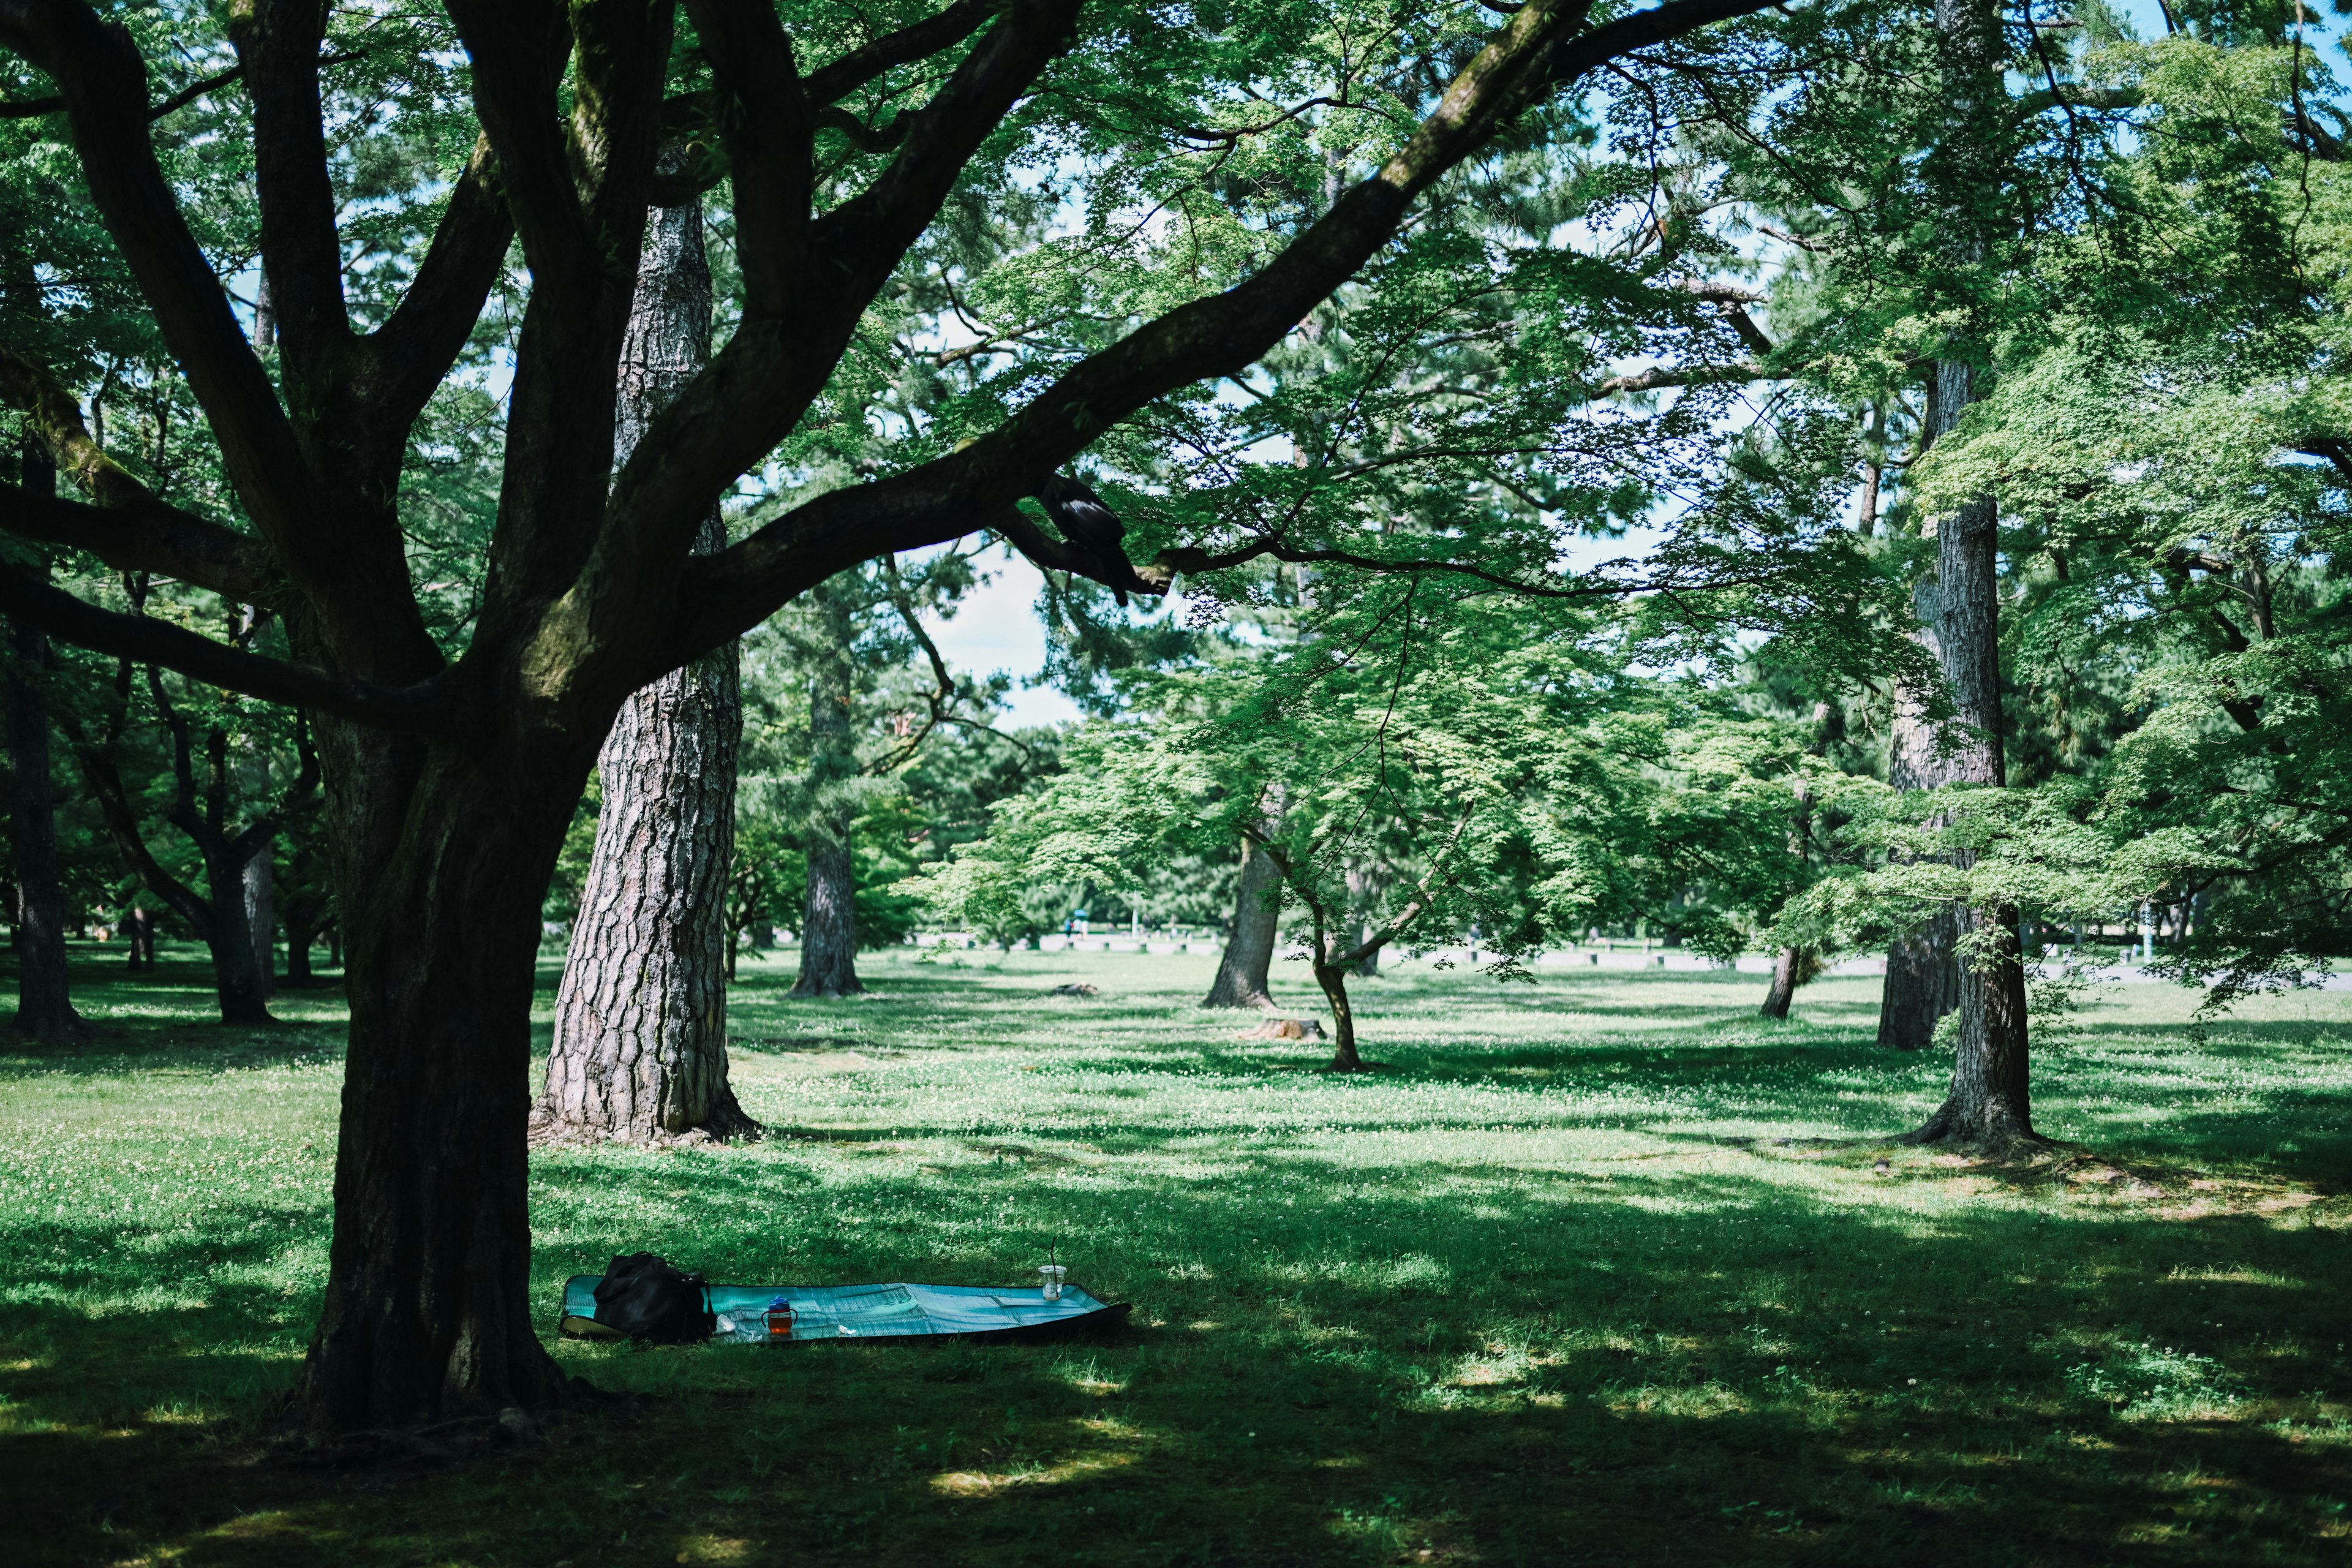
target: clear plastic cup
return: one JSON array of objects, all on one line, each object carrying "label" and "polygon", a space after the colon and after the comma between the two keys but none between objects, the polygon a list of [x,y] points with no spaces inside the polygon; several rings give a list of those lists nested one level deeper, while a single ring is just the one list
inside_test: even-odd
[{"label": "clear plastic cup", "polygon": [[1047,1301],[1055,1301],[1061,1299],[1064,1280],[1068,1270],[1066,1266],[1049,1264],[1039,1268],[1039,1271],[1043,1282],[1042,1298]]}]

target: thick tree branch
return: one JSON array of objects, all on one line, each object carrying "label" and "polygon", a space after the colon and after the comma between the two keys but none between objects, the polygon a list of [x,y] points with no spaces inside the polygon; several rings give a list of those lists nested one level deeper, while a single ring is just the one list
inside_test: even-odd
[{"label": "thick tree branch", "polygon": [[253,113],[255,174],[261,212],[263,266],[277,321],[281,361],[289,381],[317,382],[324,360],[339,356],[352,335],[342,283],[342,258],[334,194],[329,177],[323,108],[318,73],[327,10],[313,0],[248,0],[230,13],[228,30],[243,67]]},{"label": "thick tree branch", "polygon": [[457,725],[446,692],[432,683],[394,689],[246,652],[159,619],[103,610],[14,568],[0,568],[0,612],[77,646],[173,669],[216,686],[268,700],[319,711],[377,728],[445,739],[453,738]]},{"label": "thick tree branch", "polygon": [[155,572],[248,604],[263,600],[275,575],[266,544],[163,502],[101,449],[89,436],[73,397],[43,372],[0,343],[0,400],[18,409],[47,451],[54,466],[99,504],[89,506],[0,485],[0,529],[30,539],[89,551],[118,570]]},{"label": "thick tree branch", "polygon": [[1003,5],[1003,0],[961,0],[929,18],[877,38],[808,75],[801,84],[806,101],[813,105],[831,104],[897,67],[941,52],[977,32]]},{"label": "thick tree branch", "polygon": [[514,230],[488,137],[478,136],[470,159],[454,186],[429,247],[397,309],[366,342],[376,372],[366,393],[383,417],[404,429],[425,405],[463,349],[503,265]]},{"label": "thick tree branch", "polygon": [[569,34],[561,7],[545,0],[453,0],[447,7],[470,59],[477,116],[499,163],[502,187],[532,276],[534,303],[545,290],[561,308],[581,310],[593,294],[596,257],[589,216],[574,179],[557,94],[567,56]]},{"label": "thick tree branch", "polygon": [[813,131],[793,51],[771,0],[688,0],[716,79],[712,110],[726,146],[733,188],[737,250],[745,280],[747,311],[772,317],[790,309],[795,291],[806,286]]},{"label": "thick tree branch", "polygon": [[[321,607],[326,625],[345,637],[362,638],[383,618],[367,585],[348,569],[353,554],[321,519],[333,515],[315,498],[300,444],[229,305],[228,297],[190,232],[156,159],[147,130],[145,68],[124,31],[103,24],[82,0],[0,0],[0,41],[48,72],[61,88],[87,186],[205,414],[236,496],[263,539],[275,547],[291,581]],[[373,664],[373,648],[353,645],[338,650],[358,668]]]}]

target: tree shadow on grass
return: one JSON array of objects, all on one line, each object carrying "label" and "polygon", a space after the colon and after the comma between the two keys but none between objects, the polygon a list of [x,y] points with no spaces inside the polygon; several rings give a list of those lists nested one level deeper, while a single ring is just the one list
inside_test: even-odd
[{"label": "tree shadow on grass", "polygon": [[[1090,1563],[1626,1562],[2217,1563],[2324,1561],[2348,1494],[2338,1237],[2252,1210],[2186,1218],[2111,1203],[1994,1204],[1958,1188],[1905,1191],[1839,1164],[1717,1152],[1733,1166],[1685,1174],[1465,1172],[1423,1162],[1339,1169],[1302,1156],[1227,1178],[1184,1182],[1102,1173],[1077,1185],[984,1170],[956,1187],[885,1175],[861,1184],[850,1232],[752,1198],[740,1163],[714,1157],[672,1170],[700,1226],[663,1247],[689,1263],[725,1252],[746,1279],[973,1277],[998,1270],[1008,1234],[1059,1234],[1091,1289],[1138,1303],[1139,1331],[1111,1345],[637,1349],[562,1344],[559,1355],[604,1386],[661,1397],[555,1426],[556,1444],[438,1471],[405,1466],[329,1475],[257,1458],[251,1415],[267,1384],[290,1375],[286,1327],[309,1300],[217,1287],[163,1334],[150,1319],[74,1310],[75,1276],[20,1310],[5,1472],[47,1500],[11,1521],[29,1561],[110,1561],[166,1546],[189,1563],[412,1561]],[[200,1278],[263,1262],[253,1251],[145,1238],[152,1266]],[[593,1160],[542,1179],[543,1211],[594,1203]]]}]

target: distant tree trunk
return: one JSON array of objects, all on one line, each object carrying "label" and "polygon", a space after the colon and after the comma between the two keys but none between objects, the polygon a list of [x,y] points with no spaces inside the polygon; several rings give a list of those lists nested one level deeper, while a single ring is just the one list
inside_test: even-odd
[{"label": "distant tree trunk", "polygon": [[122,913],[122,937],[130,945],[130,966],[136,971],[152,971],[155,967],[155,918],[135,903]]},{"label": "distant tree trunk", "polygon": [[[55,1043],[82,1031],[84,1025],[71,1003],[65,942],[66,909],[56,837],[48,718],[37,680],[48,659],[47,641],[42,632],[10,622],[5,698],[5,737],[9,756],[9,836],[18,891],[16,954],[19,973],[18,1028],[37,1040]],[[57,473],[45,456],[27,445],[23,460],[25,488],[41,494],[54,495]]]},{"label": "distant tree trunk", "polygon": [[1802,982],[1802,973],[1808,955],[1801,950],[1792,947],[1782,947],[1778,951],[1771,981],[1767,996],[1759,1011],[1762,1016],[1782,1021],[1788,1017],[1795,991]]},{"label": "distant tree trunk", "polygon": [[[602,793],[596,837],[558,996],[544,1089],[530,1122],[534,1138],[650,1142],[694,1131],[722,1138],[757,1134],[728,1084],[725,979],[730,970],[723,883],[731,859],[741,710],[737,648],[731,644],[644,687],[624,702],[598,756]],[[621,361],[614,461],[624,463],[645,429],[709,358],[713,298],[698,200],[653,213]],[[724,526],[716,510],[704,522],[696,547],[706,554],[724,547]]]},{"label": "distant tree trunk", "polygon": [[1203,1006],[1271,1008],[1270,966],[1278,933],[1282,876],[1273,858],[1244,839],[1232,931]]},{"label": "distant tree trunk", "polygon": [[854,805],[846,791],[858,771],[850,725],[854,689],[852,610],[845,596],[821,588],[811,598],[829,634],[811,678],[811,810],[805,835],[807,874],[799,972],[793,997],[839,997],[863,992],[855,963],[857,942],[855,911]]},{"label": "distant tree trunk", "polygon": [[245,865],[242,878],[246,920],[253,945],[256,991],[266,1003],[275,993],[275,935],[277,921],[275,910],[273,845],[266,841]]},{"label": "distant tree trunk", "polygon": [[[1959,924],[1956,910],[1943,910],[1923,926],[1897,936],[1889,948],[1877,1038],[1882,1048],[1920,1050],[1932,1044],[1939,1019],[1958,1005],[1960,981],[1958,945]],[[1938,728],[1925,717],[1930,693],[1899,681],[1895,689],[1888,782],[1900,791],[1927,790],[1953,781],[1950,758],[1937,755]],[[1936,583],[1923,582],[1914,587],[1914,602],[1919,623],[1912,635],[1929,653],[1943,657],[1937,628],[1942,597]],[[1932,422],[1940,411],[1934,397],[1929,398],[1929,417]]]},{"label": "distant tree trunk", "polygon": [[306,989],[314,984],[314,976],[310,964],[310,948],[317,933],[315,925],[299,925],[289,910],[287,921],[287,952],[286,983],[289,989]]}]

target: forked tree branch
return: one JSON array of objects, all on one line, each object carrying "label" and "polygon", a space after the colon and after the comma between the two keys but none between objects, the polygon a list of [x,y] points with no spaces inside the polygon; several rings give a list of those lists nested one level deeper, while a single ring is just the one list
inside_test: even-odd
[{"label": "forked tree branch", "polygon": [[[869,486],[827,494],[790,511],[722,553],[696,559],[680,578],[681,607],[664,657],[690,657],[751,627],[811,579],[809,552],[824,560],[844,552],[842,531],[863,536],[862,556],[940,542],[1001,515],[1112,424],[1171,390],[1245,369],[1389,242],[1417,195],[1478,149],[1509,113],[1612,58],[1724,20],[1768,8],[1775,0],[1676,0],[1585,30],[1588,0],[1532,0],[1455,79],[1405,149],[1347,193],[1260,272],[1224,293],[1183,304],[1076,365],[994,433],[965,450]],[[915,132],[893,172],[983,132],[935,121]],[[959,70],[971,71],[1029,13],[1012,10]],[[892,199],[888,175],[861,200],[887,208]],[[1610,392],[1639,389],[1621,377]],[[660,461],[638,449],[648,468]]]},{"label": "forked tree branch", "polygon": [[733,184],[737,252],[745,279],[745,310],[769,316],[789,310],[795,291],[805,285],[811,198],[812,124],[791,44],[770,0],[688,0],[715,78],[714,115],[726,146]]},{"label": "forked tree branch", "polygon": [[335,195],[330,179],[319,62],[327,12],[313,0],[247,0],[230,13],[227,30],[245,68],[247,95],[252,104],[255,180],[261,213],[263,268],[277,318],[280,355],[289,380],[313,380],[323,359],[340,355],[352,336],[342,287],[343,263]]},{"label": "forked tree branch", "polygon": [[450,191],[448,203],[424,258],[396,309],[364,342],[377,367],[372,396],[382,417],[404,429],[421,412],[466,344],[502,268],[514,230],[488,137],[478,135],[468,163]]},{"label": "forked tree branch", "polygon": [[50,74],[62,89],[78,154],[89,191],[207,417],[237,497],[263,537],[280,552],[296,581],[322,602],[332,604],[340,563],[319,531],[300,449],[265,371],[249,348],[226,292],[191,233],[156,159],[147,130],[145,67],[125,31],[103,24],[82,0],[0,0],[0,41]]}]

